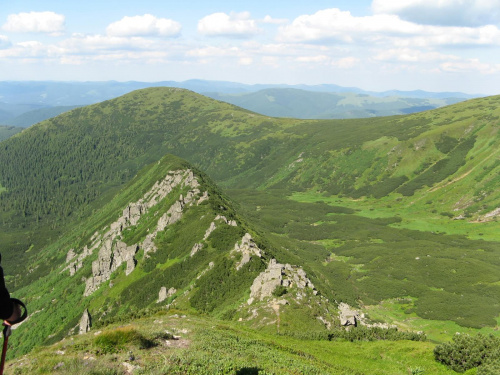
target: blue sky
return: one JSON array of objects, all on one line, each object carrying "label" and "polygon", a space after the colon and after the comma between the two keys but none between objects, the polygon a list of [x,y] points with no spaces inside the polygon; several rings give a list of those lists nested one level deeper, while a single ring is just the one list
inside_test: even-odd
[{"label": "blue sky", "polygon": [[149,81],[200,79],[233,81],[247,83],[264,83],[313,84],[330,83],[378,91],[393,89],[407,90],[452,91],[500,95],[500,0],[384,0],[338,1],[328,0],[208,1],[194,0],[187,2],[164,0],[85,0],[0,0],[0,80]]}]

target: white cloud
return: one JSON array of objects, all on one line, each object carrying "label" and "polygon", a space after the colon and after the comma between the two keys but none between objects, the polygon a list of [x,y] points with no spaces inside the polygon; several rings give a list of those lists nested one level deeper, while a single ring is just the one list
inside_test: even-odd
[{"label": "white cloud", "polygon": [[382,33],[389,34],[403,34],[407,35],[418,34],[420,27],[417,25],[400,19],[396,16],[390,15],[382,15],[359,17],[353,17],[349,11],[342,11],[336,8],[317,11],[314,15],[303,15],[298,17],[289,25],[280,28],[278,39],[290,42],[297,42],[316,41],[330,39],[335,39],[340,41],[349,43],[360,37],[368,39]]},{"label": "white cloud", "polygon": [[329,59],[327,56],[323,55],[317,55],[315,56],[300,56],[296,58],[296,61],[300,62],[311,63],[323,63],[329,60]]},{"label": "white cloud", "polygon": [[209,46],[207,47],[194,49],[187,52],[186,55],[192,57],[204,57],[202,58],[211,57],[237,56],[242,52],[238,47],[233,47],[223,48],[219,47]]},{"label": "white cloud", "polygon": [[500,45],[500,29],[493,25],[484,26],[475,28],[469,27],[455,27],[423,25],[403,20],[396,15],[383,14],[361,17],[354,17],[351,13],[334,8],[319,11],[312,15],[302,15],[295,19],[291,24],[280,28],[278,36],[278,40],[286,42],[314,42],[335,41],[348,44],[362,44],[390,46],[394,47],[415,46],[425,47],[436,46],[449,46]]},{"label": "white cloud", "polygon": [[480,46],[496,46],[500,45],[500,29],[492,25],[477,28],[465,27],[450,27],[428,26],[422,26],[421,34],[410,38],[393,38],[393,42],[395,46],[417,46],[421,47],[444,46],[455,46],[459,47]]},{"label": "white cloud", "polygon": [[400,0],[396,1],[392,0],[373,0],[372,7],[373,11],[378,14],[392,14],[397,15],[403,19],[422,24],[429,24],[445,26],[478,26],[492,24],[498,24],[500,21],[500,0]]},{"label": "white cloud", "polygon": [[249,57],[241,57],[238,62],[240,66],[241,65],[248,66],[248,65],[252,65],[253,61],[253,59]]},{"label": "white cloud", "polygon": [[250,18],[250,13],[246,12],[234,13],[229,14],[223,13],[214,13],[203,18],[198,23],[198,31],[202,34],[209,36],[218,36],[241,37],[250,37],[260,32],[260,30],[257,26],[256,21]]},{"label": "white cloud", "polygon": [[150,14],[146,14],[142,16],[125,17],[120,20],[109,25],[106,30],[108,35],[113,36],[125,37],[134,36],[163,36],[170,37],[179,35],[181,28],[181,24],[172,20],[164,18],[158,18]]},{"label": "white cloud", "polygon": [[272,18],[271,16],[267,15],[266,16],[260,22],[268,24],[283,24],[288,22],[288,19],[280,19]]},{"label": "white cloud", "polygon": [[0,36],[0,49],[6,48],[10,46],[11,44],[7,36],[1,35]]},{"label": "white cloud", "polygon": [[34,32],[47,33],[54,36],[61,35],[64,30],[65,15],[62,15],[47,11],[45,12],[36,12],[12,14],[8,16],[7,21],[3,26],[4,30],[12,32]]},{"label": "white cloud", "polygon": [[128,38],[115,36],[101,35],[85,35],[75,34],[72,37],[60,43],[65,48],[74,53],[78,53],[82,52],[87,53],[95,51],[105,51],[128,50],[145,50],[152,49],[158,46],[158,44],[151,40],[145,38],[137,37]]},{"label": "white cloud", "polygon": [[263,58],[262,56],[261,62],[265,65],[275,68],[281,67],[280,66],[280,61],[277,57],[273,56],[264,56]]},{"label": "white cloud", "polygon": [[441,70],[444,71],[454,73],[465,73],[478,72],[482,74],[493,74],[500,73],[500,64],[493,64],[483,63],[476,59],[466,59],[468,60],[459,61],[445,62],[440,65]]},{"label": "white cloud", "polygon": [[358,58],[354,57],[345,57],[332,62],[333,67],[334,66],[343,69],[349,69],[354,67],[360,64],[361,62],[362,61]]},{"label": "white cloud", "polygon": [[46,45],[38,41],[25,41],[11,46],[10,48],[4,49],[0,49],[0,58],[27,59],[37,59],[52,58],[60,56],[64,54],[65,50],[59,46],[53,45]]},{"label": "white cloud", "polygon": [[400,48],[396,49],[391,49],[382,51],[372,58],[378,61],[394,62],[415,63],[426,63],[439,61],[443,61],[456,60],[461,59],[457,56],[444,54],[437,52],[427,52],[419,50],[407,48]]}]

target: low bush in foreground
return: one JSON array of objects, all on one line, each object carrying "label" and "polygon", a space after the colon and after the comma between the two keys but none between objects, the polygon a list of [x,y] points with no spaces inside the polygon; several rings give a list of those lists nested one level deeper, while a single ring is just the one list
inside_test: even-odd
[{"label": "low bush in foreground", "polygon": [[141,349],[149,348],[155,346],[154,342],[146,338],[136,330],[130,327],[122,327],[117,329],[99,334],[94,341],[94,345],[98,354],[110,354],[122,351],[132,346]]}]

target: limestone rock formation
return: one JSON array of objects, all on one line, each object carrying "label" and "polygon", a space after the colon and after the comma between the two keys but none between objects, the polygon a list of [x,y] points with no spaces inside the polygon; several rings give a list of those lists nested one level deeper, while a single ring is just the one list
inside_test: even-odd
[{"label": "limestone rock formation", "polygon": [[215,222],[212,222],[209,227],[206,231],[204,236],[203,239],[204,240],[206,240],[210,235],[216,228],[216,226]]},{"label": "limestone rock formation", "polygon": [[240,261],[235,265],[237,270],[241,269],[242,266],[246,264],[250,261],[252,256],[256,256],[257,257],[262,258],[262,252],[255,243],[250,234],[246,233],[242,238],[241,245],[236,243],[234,248],[231,253],[241,253],[242,257]]},{"label": "limestone rock formation", "polygon": [[489,212],[484,215],[479,217],[477,220],[479,222],[484,222],[493,220],[499,217],[500,215],[500,207]]},{"label": "limestone rock formation", "polygon": [[79,327],[79,334],[83,334],[89,332],[92,326],[91,320],[91,316],[88,310],[89,309],[86,309],[83,314],[80,320]]},{"label": "limestone rock formation", "polygon": [[196,243],[193,247],[190,253],[190,257],[192,257],[199,251],[203,248],[203,244],[201,243]]},{"label": "limestone rock formation", "polygon": [[215,219],[216,220],[221,220],[228,225],[236,227],[237,225],[236,221],[234,220],[228,220],[225,216],[221,215],[217,215]]},{"label": "limestone rock formation", "polygon": [[84,247],[82,253],[76,256],[74,249],[70,249],[67,255],[66,263],[70,263],[62,271],[69,270],[71,276],[73,276],[77,271],[83,267],[83,261],[87,256],[91,255],[93,250],[99,246],[100,242],[98,240],[90,249],[86,246]]},{"label": "limestone rock formation", "polygon": [[68,263],[76,257],[76,252],[75,254],[74,249],[70,249],[68,252],[66,259],[66,263]]},{"label": "limestone rock formation", "polygon": [[[216,221],[221,221],[228,225],[233,226],[237,226],[237,224],[235,220],[228,220],[225,216],[219,215],[217,215],[205,232],[205,233],[201,242],[195,244],[192,248],[190,254],[192,258],[196,253],[202,249],[204,245],[203,241],[206,241],[210,235],[217,227]],[[208,199],[208,194],[206,196],[207,198],[202,200],[203,201],[207,199]],[[201,203],[199,199],[197,204]],[[205,197],[205,194],[204,196],[201,198]]]},{"label": "limestone rock formation", "polygon": [[271,259],[267,269],[257,276],[252,285],[251,288],[250,298],[247,303],[250,304],[257,299],[261,301],[265,298],[270,298],[276,287],[281,285],[288,288],[293,288],[302,289],[308,288],[312,289],[314,294],[315,290],[314,286],[302,268],[288,264],[283,264],[277,263],[275,259]]},{"label": "limestone rock formation", "polygon": [[176,289],[172,287],[173,288],[168,289],[168,292],[166,287],[162,287],[159,292],[159,297],[157,301],[157,303],[161,303],[162,302],[168,298],[174,295],[177,291]]},{"label": "limestone rock formation", "polygon": [[[69,269],[70,275],[74,275],[77,270],[82,267],[84,259],[93,253],[95,249],[99,248],[98,259],[92,263],[92,276],[86,280],[85,296],[92,294],[102,283],[110,279],[111,274],[119,268],[121,264],[126,263],[126,275],[128,275],[135,269],[136,263],[135,255],[141,247],[144,251],[144,256],[147,257],[148,252],[157,251],[154,241],[158,233],[182,218],[185,207],[208,199],[207,191],[201,196],[200,185],[193,172],[189,169],[171,172],[162,181],[157,181],[151,189],[140,199],[136,202],[131,203],[122,211],[122,215],[107,228],[107,232],[101,235],[97,233],[91,238],[92,246],[89,250],[86,245],[81,254],[77,256],[73,249],[68,253],[67,258],[68,266],[64,269]],[[155,228],[150,231],[144,240],[140,243],[129,246],[121,240],[121,233],[127,228],[138,225],[140,218],[173,191],[178,185],[182,188],[189,187],[185,197],[183,195],[159,218]]]},{"label": "limestone rock formation", "polygon": [[347,304],[345,303],[340,303],[338,307],[339,311],[339,315],[340,321],[341,326],[357,326],[357,325],[360,320],[360,316],[361,318],[359,311],[356,310],[352,308]]}]

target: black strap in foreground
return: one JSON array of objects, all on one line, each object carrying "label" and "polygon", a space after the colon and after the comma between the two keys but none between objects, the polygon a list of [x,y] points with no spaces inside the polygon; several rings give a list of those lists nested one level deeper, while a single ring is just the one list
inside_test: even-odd
[{"label": "black strap in foreground", "polygon": [[13,322],[4,321],[3,325],[5,326],[4,331],[3,329],[4,341],[3,346],[0,363],[0,375],[3,375],[4,368],[7,349],[8,349],[8,340],[12,332],[12,325],[17,324],[23,321],[27,318],[28,314],[27,308],[23,302],[15,298],[11,298],[12,302],[20,306],[24,309],[22,316]]},{"label": "black strap in foreground", "polygon": [[28,311],[25,304],[21,301],[19,299],[11,298],[11,301],[16,304],[22,307],[24,311],[23,312],[22,316],[15,321],[9,323],[12,325],[14,325],[20,323],[26,319],[28,315]]}]

